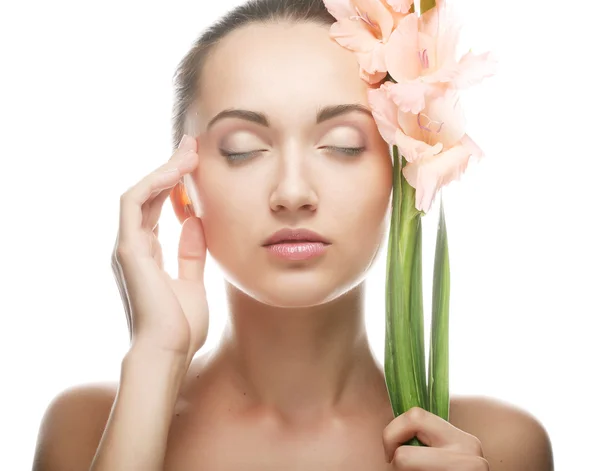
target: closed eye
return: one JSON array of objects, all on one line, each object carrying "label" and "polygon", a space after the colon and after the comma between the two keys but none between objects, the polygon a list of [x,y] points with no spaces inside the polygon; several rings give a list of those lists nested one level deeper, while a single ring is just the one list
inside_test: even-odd
[{"label": "closed eye", "polygon": [[343,153],[349,155],[358,155],[364,151],[366,147],[344,147],[326,146],[325,149],[331,150],[337,152]]},{"label": "closed eye", "polygon": [[[237,161],[246,159],[265,151],[267,150],[259,150],[241,153],[236,153],[228,152],[224,149],[220,149],[220,154],[230,161]],[[334,152],[341,153],[348,155],[355,156],[361,154],[365,149],[365,147],[344,147],[330,146],[326,146],[322,149],[326,149],[330,152]]]},{"label": "closed eye", "polygon": [[220,154],[226,158],[227,160],[232,161],[244,160],[265,151],[267,150],[260,150],[242,153],[234,153],[228,152],[222,149],[220,149]]}]

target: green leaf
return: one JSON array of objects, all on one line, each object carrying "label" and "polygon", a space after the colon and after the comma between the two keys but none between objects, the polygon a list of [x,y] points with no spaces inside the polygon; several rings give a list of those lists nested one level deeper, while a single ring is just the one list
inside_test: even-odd
[{"label": "green leaf", "polygon": [[436,244],[432,306],[432,320],[429,362],[429,386],[430,412],[446,420],[449,418],[449,307],[450,285],[449,253],[445,219],[442,200],[440,195],[440,213]]},{"label": "green leaf", "polygon": [[399,381],[400,368],[397,355],[402,353],[398,348],[400,340],[398,335],[399,311],[402,305],[403,291],[398,279],[398,264],[399,252],[398,248],[399,234],[399,229],[401,190],[399,183],[399,168],[397,151],[394,151],[394,159],[392,205],[392,213],[388,244],[388,252],[386,278],[386,324],[384,370],[388,391],[395,418],[403,412]]},{"label": "green leaf", "polygon": [[417,216],[416,237],[414,251],[414,259],[412,263],[412,271],[410,285],[410,321],[412,332],[412,341],[413,357],[417,363],[415,365],[417,373],[418,386],[424,396],[423,405],[424,409],[429,410],[429,402],[427,390],[427,381],[425,363],[424,330],[423,298],[422,277],[422,229],[421,218]]}]

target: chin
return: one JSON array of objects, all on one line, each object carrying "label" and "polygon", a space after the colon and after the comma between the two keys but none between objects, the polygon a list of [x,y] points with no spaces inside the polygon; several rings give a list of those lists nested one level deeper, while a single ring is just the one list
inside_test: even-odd
[{"label": "chin", "polygon": [[228,278],[229,282],[247,295],[266,305],[283,308],[305,308],[325,304],[338,298],[358,285],[363,280],[357,278],[350,281],[341,278],[341,272],[333,274],[297,271],[277,274],[262,274],[265,276],[255,276],[251,282],[244,283]]}]

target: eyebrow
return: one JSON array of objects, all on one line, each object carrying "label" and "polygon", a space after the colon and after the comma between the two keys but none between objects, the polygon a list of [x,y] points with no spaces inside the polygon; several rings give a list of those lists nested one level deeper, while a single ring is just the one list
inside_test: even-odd
[{"label": "eyebrow", "polygon": [[[322,107],[318,109],[316,120],[316,125],[338,116],[353,112],[359,112],[372,117],[372,113],[368,108],[363,105],[354,103],[355,104],[342,104]],[[210,121],[207,126],[207,130],[211,128],[217,121],[227,118],[237,118],[253,122],[266,127],[271,127],[267,117],[264,113],[240,109],[228,109],[220,112],[214,117]]]}]

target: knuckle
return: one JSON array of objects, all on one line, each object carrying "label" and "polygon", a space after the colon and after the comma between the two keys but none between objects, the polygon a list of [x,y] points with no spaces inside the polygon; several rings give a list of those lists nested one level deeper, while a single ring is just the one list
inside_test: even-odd
[{"label": "knuckle", "polygon": [[131,189],[129,189],[122,194],[121,193],[119,204],[122,212],[124,208],[129,205],[129,202],[131,198]]},{"label": "knuckle", "polygon": [[114,254],[114,259],[117,263],[121,263],[121,262],[129,257],[133,254],[133,249],[129,246],[126,244],[119,244],[116,248]]},{"label": "knuckle", "polygon": [[389,426],[387,426],[383,431],[383,440],[384,444],[390,444],[394,439],[394,434],[393,429]]},{"label": "knuckle", "polygon": [[135,195],[140,192],[140,188],[144,185],[146,179],[142,179],[142,180],[134,185],[130,186],[126,191],[121,194],[120,198],[120,202],[122,207],[129,204],[135,200]]},{"label": "knuckle", "polygon": [[490,468],[489,463],[485,458],[481,457],[477,457],[477,465],[475,466],[473,471],[490,471]]},{"label": "knuckle", "polygon": [[417,406],[411,408],[406,412],[406,416],[408,420],[412,423],[418,423],[422,421],[424,419],[425,415],[425,411],[421,408]]},{"label": "knuckle", "polygon": [[395,450],[392,462],[395,467],[399,469],[409,468],[408,467],[411,461],[411,456],[413,451],[410,446],[400,446]]},{"label": "knuckle", "polygon": [[133,187],[129,187],[126,191],[122,193],[120,197],[120,201],[121,203],[125,203],[130,199],[131,193]]},{"label": "knuckle", "polygon": [[477,436],[470,434],[466,434],[469,436],[469,439],[466,452],[481,457],[483,456],[483,446],[480,439],[476,437]]},{"label": "knuckle", "polygon": [[472,453],[480,457],[483,457],[483,448],[482,443],[480,439],[473,435],[471,435],[472,438],[470,443]]}]

